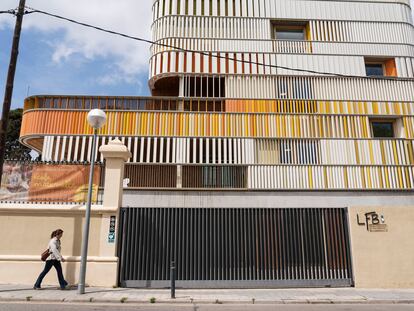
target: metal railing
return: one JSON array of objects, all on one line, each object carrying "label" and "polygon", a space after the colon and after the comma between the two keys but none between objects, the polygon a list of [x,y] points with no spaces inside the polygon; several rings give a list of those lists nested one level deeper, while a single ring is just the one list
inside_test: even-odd
[{"label": "metal railing", "polygon": [[151,189],[204,190],[229,190],[288,191],[292,190],[299,191],[303,190],[310,191],[352,191],[410,191],[414,189],[414,167],[410,165],[323,165],[299,164],[259,165],[255,164],[245,165],[208,165],[204,164],[196,165],[180,165],[174,164],[166,165],[130,163],[126,165],[125,178],[129,179],[128,189]]}]

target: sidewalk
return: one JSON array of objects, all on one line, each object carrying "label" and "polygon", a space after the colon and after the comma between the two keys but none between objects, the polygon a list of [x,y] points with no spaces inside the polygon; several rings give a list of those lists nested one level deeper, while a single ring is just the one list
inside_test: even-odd
[{"label": "sidewalk", "polygon": [[176,289],[176,299],[170,299],[170,290],[136,289],[112,288],[86,288],[86,295],[78,295],[76,289],[61,291],[54,287],[46,287],[41,290],[33,290],[31,286],[17,285],[0,285],[0,301],[25,301],[48,302],[87,302],[110,303],[150,303],[151,299],[155,298],[155,303],[184,303],[207,304],[221,303],[264,304],[327,304],[332,303],[337,304],[360,303],[384,304],[407,303],[414,304],[414,289],[391,290],[385,289],[361,289],[349,288],[333,289],[329,288],[315,289],[283,289],[219,290],[186,290]]}]

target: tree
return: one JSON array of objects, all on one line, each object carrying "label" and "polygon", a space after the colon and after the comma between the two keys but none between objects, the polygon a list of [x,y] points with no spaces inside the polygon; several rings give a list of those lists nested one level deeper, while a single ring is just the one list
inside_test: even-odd
[{"label": "tree", "polygon": [[19,108],[20,109],[15,109],[10,111],[9,118],[9,122],[7,130],[7,135],[5,153],[5,158],[8,159],[31,160],[31,156],[30,154],[31,150],[20,143],[19,140],[20,131],[22,119],[23,109]]}]

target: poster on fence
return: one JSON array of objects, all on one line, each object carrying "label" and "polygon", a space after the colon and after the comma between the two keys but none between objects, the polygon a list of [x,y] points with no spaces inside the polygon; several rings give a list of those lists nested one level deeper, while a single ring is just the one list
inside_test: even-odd
[{"label": "poster on fence", "polygon": [[[36,164],[28,164],[8,163],[9,167],[3,176],[0,197],[1,200],[24,201],[57,202],[86,202],[87,198],[89,173],[89,166],[79,165],[58,165]],[[96,202],[98,198],[98,191],[100,175],[100,167],[95,167],[94,172],[92,201]]]},{"label": "poster on fence", "polygon": [[3,166],[3,174],[1,179],[0,200],[6,201],[9,200],[14,201],[18,200],[25,201],[29,199],[28,192],[32,173],[33,165],[29,164],[24,164],[16,162],[5,162]]}]

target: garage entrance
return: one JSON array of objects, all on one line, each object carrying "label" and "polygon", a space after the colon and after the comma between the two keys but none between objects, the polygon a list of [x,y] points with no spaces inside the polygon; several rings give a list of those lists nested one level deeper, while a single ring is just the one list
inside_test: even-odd
[{"label": "garage entrance", "polygon": [[127,207],[121,211],[119,252],[120,260],[120,286],[126,287],[162,288],[170,286],[170,264],[175,261],[177,281],[176,286],[183,288],[249,288],[347,286],[352,286],[352,275],[347,217],[346,208],[288,208],[284,209],[276,208],[137,208]]}]

